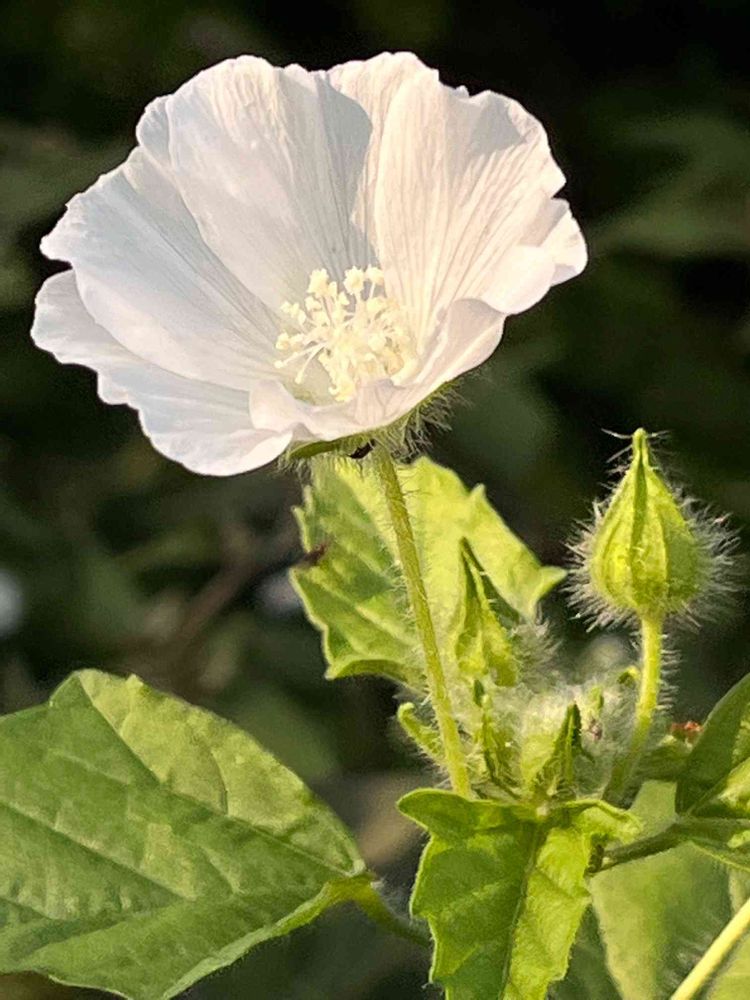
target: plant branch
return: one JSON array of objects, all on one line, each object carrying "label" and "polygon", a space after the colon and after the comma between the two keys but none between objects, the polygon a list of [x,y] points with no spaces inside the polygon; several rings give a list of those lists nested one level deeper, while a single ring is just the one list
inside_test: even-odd
[{"label": "plant branch", "polygon": [[397,544],[399,556],[414,620],[423,650],[428,688],[442,743],[447,771],[454,791],[467,797],[471,797],[471,785],[458,727],[453,713],[431,612],[428,601],[416,543],[404,495],[393,459],[385,446],[378,444],[373,450],[372,457],[373,463],[382,483]]},{"label": "plant branch", "polygon": [[647,857],[666,851],[680,843],[682,838],[676,824],[659,833],[607,851],[601,864],[596,872],[608,870],[621,864]]},{"label": "plant branch", "polygon": [[682,983],[672,995],[671,1000],[691,1000],[698,995],[750,928],[750,899],[748,899],[723,929]]},{"label": "plant branch", "polygon": [[391,933],[425,947],[430,947],[431,941],[429,933],[426,928],[398,914],[390,908],[371,883],[368,883],[356,897],[356,902],[365,913],[375,922]]}]

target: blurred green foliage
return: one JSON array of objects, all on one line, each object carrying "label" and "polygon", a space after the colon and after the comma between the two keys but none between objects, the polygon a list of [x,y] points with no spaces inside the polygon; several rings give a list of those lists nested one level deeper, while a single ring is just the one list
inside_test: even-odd
[{"label": "blurred green foliage", "polygon": [[[471,484],[483,480],[497,509],[547,564],[564,559],[564,541],[602,486],[608,455],[621,446],[601,431],[631,432],[636,426],[672,432],[664,447],[691,491],[732,515],[740,532],[750,521],[750,139],[746,41],[750,18],[741,0],[686,4],[614,0],[594,5],[446,0],[321,2],[304,7],[228,0],[104,3],[98,0],[5,0],[1,5],[0,196],[0,710],[10,711],[39,700],[74,666],[137,672],[150,682],[219,711],[245,727],[316,787],[358,830],[366,856],[385,876],[394,898],[404,898],[416,842],[392,802],[418,779],[391,722],[392,692],[386,684],[361,678],[325,683],[316,635],[303,621],[284,572],[301,554],[289,508],[300,497],[296,479],[268,471],[227,480],[200,479],[158,457],[142,437],[132,412],[99,404],[90,372],[59,366],[28,339],[33,291],[54,268],[35,249],[68,197],[122,159],[143,105],[208,64],[243,51],[317,67],[391,48],[414,48],[449,81],[516,95],[549,126],[554,150],[569,177],[567,193],[591,243],[591,265],[581,278],[554,291],[540,307],[508,324],[506,340],[483,372],[465,381],[452,432],[435,438],[434,454]],[[261,1000],[374,1000],[422,996],[423,956],[342,911],[258,953],[190,993],[197,1000],[251,997]],[[676,680],[676,716],[701,718],[716,695],[747,670],[750,626],[739,601],[718,625],[679,639],[685,666]],[[84,997],[31,979],[0,981],[2,1000]],[[585,630],[569,627],[572,656],[588,656]]]}]

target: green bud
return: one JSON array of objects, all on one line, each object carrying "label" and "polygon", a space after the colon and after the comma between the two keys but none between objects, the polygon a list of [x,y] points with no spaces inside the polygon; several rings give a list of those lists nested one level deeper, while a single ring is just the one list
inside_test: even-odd
[{"label": "green bud", "polygon": [[609,608],[619,613],[633,612],[642,617],[661,619],[672,613],[684,611],[701,589],[705,576],[705,549],[651,460],[647,432],[640,428],[633,434],[631,463],[592,535],[588,552],[587,569],[595,594]]}]

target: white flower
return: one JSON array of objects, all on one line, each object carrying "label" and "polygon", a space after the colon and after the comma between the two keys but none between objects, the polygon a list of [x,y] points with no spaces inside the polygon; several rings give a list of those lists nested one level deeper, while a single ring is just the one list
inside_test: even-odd
[{"label": "white flower", "polygon": [[59,359],[96,369],[101,399],[135,407],[155,448],[198,473],[236,474],[270,462],[290,445],[360,434],[396,422],[442,385],[484,361],[499,343],[505,316],[526,310],[552,286],[578,273],[586,263],[585,244],[565,202],[553,197],[564,183],[541,126],[516,102],[488,91],[471,98],[463,88],[449,89],[412,54],[388,54],[319,72],[273,67],[259,58],[243,57],[218,64],[148,107],[137,128],[138,145],[124,163],[71,201],[61,221],[42,242],[43,253],[73,266],[48,280],[38,295],[32,338]]}]

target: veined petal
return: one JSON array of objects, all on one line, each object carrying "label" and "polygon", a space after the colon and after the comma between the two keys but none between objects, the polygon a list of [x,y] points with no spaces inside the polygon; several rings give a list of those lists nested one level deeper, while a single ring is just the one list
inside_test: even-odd
[{"label": "veined petal", "polygon": [[[567,210],[551,201],[565,180],[550,153],[542,126],[515,101],[487,92],[471,98],[424,76],[414,77],[398,89],[388,114],[382,140],[375,203],[377,248],[389,292],[406,306],[416,327],[426,339],[441,324],[441,313],[454,301],[473,298],[483,300],[504,312],[517,311],[542,297],[553,282],[580,270],[586,260],[583,241]],[[514,297],[512,282],[518,280],[519,256],[524,256],[523,293]]]},{"label": "veined petal", "polygon": [[[377,431],[407,415],[431,393],[421,382],[400,386],[396,385],[389,379],[382,379],[362,387],[352,399],[344,403],[314,404],[296,398],[285,385],[277,380],[260,380],[254,384],[250,398],[250,413],[254,424],[283,433],[292,433],[294,441],[305,442],[317,439],[330,441],[343,437]],[[435,388],[446,380],[439,376],[434,383]]]},{"label": "veined petal", "polygon": [[163,156],[168,137],[163,101],[156,101],[147,109],[138,132],[149,140],[149,151],[138,147],[122,166],[100,178],[90,189],[72,199],[63,218],[41,244],[49,257],[72,263],[79,290],[88,312],[128,350],[175,374],[206,379],[231,388],[246,388],[252,375],[272,370],[277,323],[275,315],[246,290],[208,247],[179,194]]},{"label": "veined petal", "polygon": [[322,74],[311,74],[297,66],[279,69],[258,58],[249,56],[227,61],[197,75],[168,99],[171,161],[183,196],[208,243],[245,286],[276,310],[284,300],[301,301],[312,271],[323,267],[339,279],[348,267],[374,262],[362,230],[352,220],[352,211],[371,132],[369,117],[356,102],[333,88]]},{"label": "veined petal", "polygon": [[375,192],[380,162],[381,145],[386,123],[396,95],[407,82],[420,78],[438,80],[437,71],[426,67],[413,53],[407,52],[383,53],[370,59],[350,61],[335,67],[323,74],[334,88],[357,102],[368,115],[372,128],[368,149],[360,175],[358,195],[353,210],[353,217],[357,225],[377,244],[377,237],[375,228],[374,205]]},{"label": "veined petal", "polygon": [[37,296],[32,338],[38,346],[52,353],[61,362],[84,365],[97,371],[99,395],[107,403],[125,403],[138,410],[144,431],[158,451],[196,472],[214,475],[230,475],[260,467],[276,458],[289,443],[290,435],[255,429],[248,410],[248,393],[176,375],[142,359],[126,349],[91,317],[81,300],[73,271],[66,271],[47,280]]}]

